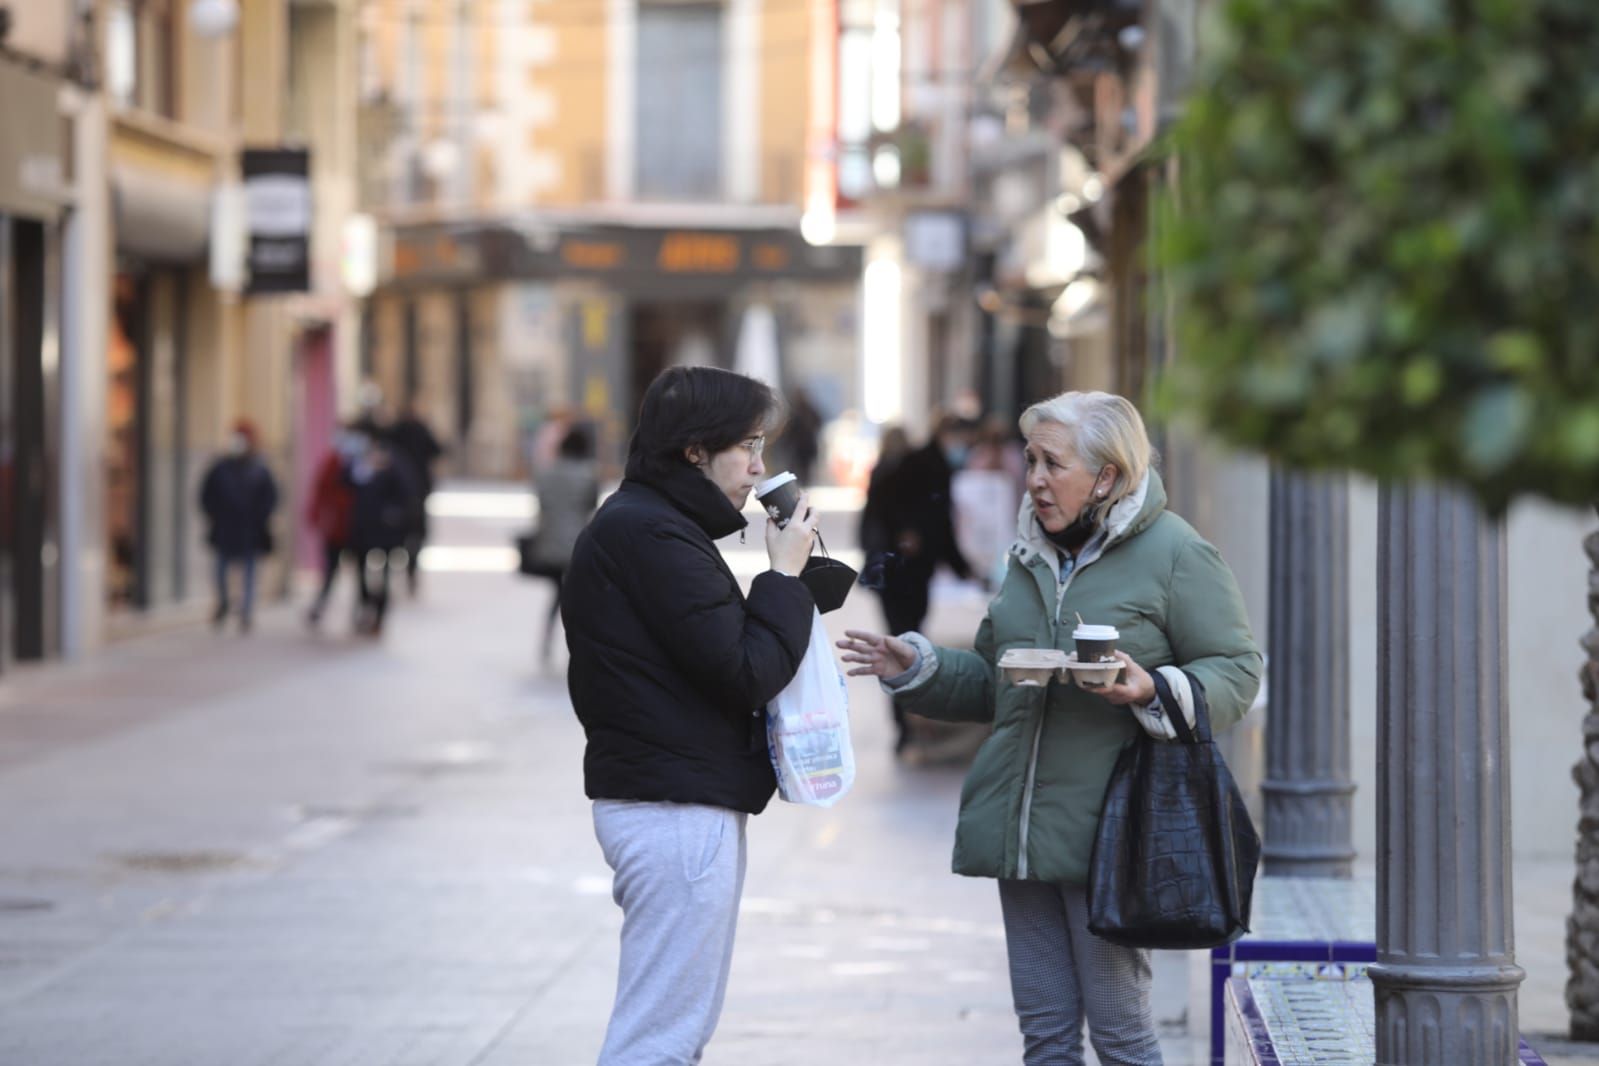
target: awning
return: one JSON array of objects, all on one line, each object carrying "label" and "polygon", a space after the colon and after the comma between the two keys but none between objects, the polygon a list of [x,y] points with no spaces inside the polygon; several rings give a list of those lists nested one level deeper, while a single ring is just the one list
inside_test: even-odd
[{"label": "awning", "polygon": [[111,183],[117,250],[150,260],[165,262],[202,262],[208,255],[212,195],[209,185],[197,185],[136,166],[118,164],[113,169]]}]

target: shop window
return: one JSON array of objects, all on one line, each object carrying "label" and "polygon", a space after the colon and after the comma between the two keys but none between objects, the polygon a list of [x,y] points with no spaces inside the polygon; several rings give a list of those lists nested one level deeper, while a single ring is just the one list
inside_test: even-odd
[{"label": "shop window", "polygon": [[106,465],[107,594],[110,604],[121,606],[143,605],[145,592],[141,586],[143,535],[140,507],[142,472],[141,410],[144,404],[139,351],[143,335],[144,289],[132,275],[118,273],[114,282],[114,300],[108,340],[107,450]]},{"label": "shop window", "polygon": [[111,96],[117,103],[146,110],[168,118],[177,118],[177,84],[179,60],[179,0],[110,0],[106,18],[106,83]]},{"label": "shop window", "polygon": [[720,4],[650,3],[639,6],[637,29],[636,130],[636,187],[640,198],[671,201],[711,201],[722,196],[723,12]]}]

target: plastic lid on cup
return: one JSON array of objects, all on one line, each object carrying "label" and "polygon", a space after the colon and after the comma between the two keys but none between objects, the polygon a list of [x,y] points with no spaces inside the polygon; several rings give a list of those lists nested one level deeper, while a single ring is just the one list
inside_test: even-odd
[{"label": "plastic lid on cup", "polygon": [[1072,632],[1073,639],[1089,641],[1113,641],[1119,638],[1119,632],[1116,627],[1107,625],[1099,625],[1083,623],[1078,625]]},{"label": "plastic lid on cup", "polygon": [[787,471],[783,471],[758,484],[753,491],[758,499],[764,497],[784,485],[798,479],[794,473]]}]

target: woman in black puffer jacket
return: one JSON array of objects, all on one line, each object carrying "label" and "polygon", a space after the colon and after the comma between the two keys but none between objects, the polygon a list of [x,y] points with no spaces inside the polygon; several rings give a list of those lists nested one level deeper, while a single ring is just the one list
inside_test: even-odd
[{"label": "woman in black puffer jacket", "polygon": [[624,911],[618,991],[601,1055],[600,1066],[697,1062],[715,1027],[725,991],[745,867],[745,821],[765,808],[776,787],[765,738],[765,705],[793,679],[808,646],[815,602],[798,576],[810,552],[817,520],[803,496],[787,528],[765,530],[771,569],[755,577],[747,599],[713,541],[744,529],[743,504],[765,472],[761,456],[777,398],[759,381],[713,368],[679,366],[661,374],[645,393],[623,483],[577,541],[562,591],[562,615],[570,652],[569,691],[587,738],[584,770],[597,836],[614,875],[613,896]]}]

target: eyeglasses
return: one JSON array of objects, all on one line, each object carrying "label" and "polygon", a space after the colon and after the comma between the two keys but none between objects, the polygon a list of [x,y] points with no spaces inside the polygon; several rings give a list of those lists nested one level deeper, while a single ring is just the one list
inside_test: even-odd
[{"label": "eyeglasses", "polygon": [[759,458],[762,454],[767,441],[764,435],[759,435],[740,442],[739,446],[745,449],[749,454],[752,459]]}]

